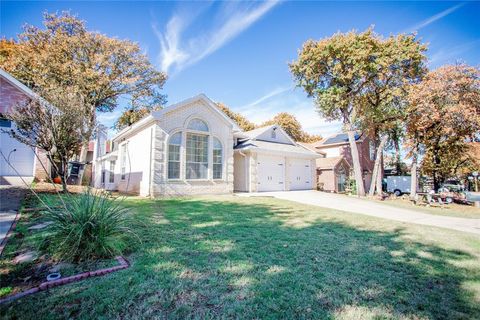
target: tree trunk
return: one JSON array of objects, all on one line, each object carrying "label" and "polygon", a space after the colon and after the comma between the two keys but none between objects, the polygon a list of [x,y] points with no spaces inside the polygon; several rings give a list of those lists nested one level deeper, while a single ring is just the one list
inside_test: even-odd
[{"label": "tree trunk", "polygon": [[382,181],[383,175],[383,152],[381,152],[380,157],[380,162],[379,167],[377,173],[376,185],[377,195],[379,195],[382,199],[383,197]]},{"label": "tree trunk", "polygon": [[[369,196],[373,196],[375,191],[375,187],[377,187],[377,193],[381,193],[381,173],[379,176],[380,168],[381,170],[382,158],[383,150],[386,143],[388,139],[388,136],[384,135],[381,139],[380,143],[377,149],[376,155],[373,172],[372,175],[370,188],[369,192]],[[380,176],[380,189],[378,189],[377,177]]]},{"label": "tree trunk", "polygon": [[395,152],[395,159],[396,157],[395,163],[397,175],[402,175],[401,160],[400,144],[398,138],[395,138],[394,142]]},{"label": "tree trunk", "polygon": [[411,169],[411,180],[410,193],[410,197],[413,201],[416,197],[417,187],[417,152],[418,151],[414,150]]},{"label": "tree trunk", "polygon": [[365,190],[364,186],[362,173],[359,159],[359,155],[357,145],[355,139],[355,131],[351,130],[351,128],[347,131],[350,146],[351,154],[353,165],[355,180],[356,181],[357,195],[361,196],[365,196]]},{"label": "tree trunk", "polygon": [[[79,162],[86,164],[88,149],[89,145],[89,141],[87,141],[82,144],[80,155],[79,158]],[[81,170],[79,173],[77,184],[80,185],[82,184],[84,170]],[[85,170],[85,167],[84,168]]]}]

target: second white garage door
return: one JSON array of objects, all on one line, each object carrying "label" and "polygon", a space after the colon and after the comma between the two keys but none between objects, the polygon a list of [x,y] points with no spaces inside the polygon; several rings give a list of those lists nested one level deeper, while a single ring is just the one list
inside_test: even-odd
[{"label": "second white garage door", "polygon": [[311,167],[310,160],[300,159],[290,159],[289,162],[289,171],[288,169],[289,174],[290,190],[303,190],[312,189],[312,172]]},{"label": "second white garage door", "polygon": [[258,155],[257,167],[258,185],[258,191],[283,191],[285,184],[285,161],[284,157],[269,156],[263,155]]}]

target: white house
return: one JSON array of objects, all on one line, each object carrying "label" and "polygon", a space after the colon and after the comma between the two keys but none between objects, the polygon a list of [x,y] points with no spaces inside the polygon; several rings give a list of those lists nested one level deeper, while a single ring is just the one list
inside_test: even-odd
[{"label": "white house", "polygon": [[[319,155],[297,144],[278,126],[271,126],[244,133],[236,123],[219,110],[213,102],[206,95],[201,94],[153,113],[118,133],[112,140],[112,152],[108,153],[99,151],[95,160],[94,187],[148,196],[168,196],[198,194],[219,194],[240,191],[252,192],[256,191],[310,189],[314,187],[315,175],[314,161]],[[98,138],[97,143],[103,143],[103,138]]]}]

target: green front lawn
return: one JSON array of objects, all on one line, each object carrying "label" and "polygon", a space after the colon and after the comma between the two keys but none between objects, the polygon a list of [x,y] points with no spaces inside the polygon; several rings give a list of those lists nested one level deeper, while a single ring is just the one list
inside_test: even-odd
[{"label": "green front lawn", "polygon": [[132,263],[131,268],[104,277],[91,279],[24,298],[8,305],[0,306],[0,318],[59,318],[109,319],[166,318],[237,318],[254,319],[335,318],[358,319],[366,318],[453,319],[480,319],[480,237],[437,228],[405,224],[268,198],[243,198],[231,196],[210,197],[151,201],[134,199],[129,201],[140,223],[135,227],[142,240],[127,257]]}]

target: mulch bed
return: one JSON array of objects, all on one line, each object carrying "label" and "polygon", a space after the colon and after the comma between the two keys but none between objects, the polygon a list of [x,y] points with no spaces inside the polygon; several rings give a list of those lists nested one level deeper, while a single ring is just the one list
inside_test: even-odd
[{"label": "mulch bed", "polygon": [[38,286],[32,288],[28,290],[0,299],[0,305],[16,300],[25,296],[33,294],[38,292],[43,291],[56,287],[76,282],[92,277],[101,276],[114,272],[128,268],[129,264],[126,259],[121,256],[117,256],[116,259],[119,265],[107,268],[100,269],[92,271],[85,272],[68,277],[56,280],[43,282]]}]

